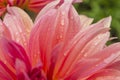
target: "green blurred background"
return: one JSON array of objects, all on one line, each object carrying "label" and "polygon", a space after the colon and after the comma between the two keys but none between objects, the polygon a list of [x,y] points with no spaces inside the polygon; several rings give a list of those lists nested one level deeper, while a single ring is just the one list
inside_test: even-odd
[{"label": "green blurred background", "polygon": [[111,41],[112,43],[115,42],[120,41],[120,0],[84,0],[83,3],[81,3],[75,4],[75,8],[76,8],[79,14],[84,14],[88,16],[89,17],[94,18],[94,22],[95,22],[103,18],[111,15],[112,17],[111,32],[111,37],[117,37],[119,38]]}]

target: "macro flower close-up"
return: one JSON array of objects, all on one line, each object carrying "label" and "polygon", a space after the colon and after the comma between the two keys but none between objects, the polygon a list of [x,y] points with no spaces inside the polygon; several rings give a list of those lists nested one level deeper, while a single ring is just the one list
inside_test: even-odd
[{"label": "macro flower close-up", "polygon": [[[79,15],[75,9],[73,5],[73,3],[78,2],[82,2],[82,0],[56,0],[48,3],[47,2],[45,7],[41,9],[34,21],[32,20],[28,14],[22,9],[18,7],[12,6],[8,6],[7,9],[6,13],[2,20],[0,20],[0,80],[120,80],[120,43],[118,42],[108,45],[105,44],[111,39],[109,29],[110,31],[110,26],[112,18],[111,16],[105,18],[95,23],[93,23],[93,18],[90,18],[84,15]],[[37,0],[38,2],[40,1],[44,2],[44,0]],[[37,5],[37,1],[35,4]],[[49,1],[51,0],[46,0]]]}]

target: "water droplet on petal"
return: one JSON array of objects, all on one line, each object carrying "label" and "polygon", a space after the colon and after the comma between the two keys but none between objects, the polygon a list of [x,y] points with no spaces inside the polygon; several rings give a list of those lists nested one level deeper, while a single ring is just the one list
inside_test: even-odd
[{"label": "water droplet on petal", "polygon": [[20,40],[19,36],[18,38],[17,36],[16,41],[19,42]]},{"label": "water droplet on petal", "polygon": [[62,27],[65,23],[63,18],[61,21],[61,22]]},{"label": "water droplet on petal", "polygon": [[70,19],[73,19],[73,16],[71,16]]},{"label": "water droplet on petal", "polygon": [[60,35],[60,39],[64,38],[62,37],[64,36]]},{"label": "water droplet on petal", "polygon": [[84,57],[87,57],[87,54],[84,54]]},{"label": "water droplet on petal", "polygon": [[14,34],[18,35],[20,33],[17,32]]},{"label": "water droplet on petal", "polygon": [[62,54],[65,56],[67,56],[67,53]]},{"label": "water droplet on petal", "polygon": [[62,15],[65,15],[65,12],[62,12]]}]

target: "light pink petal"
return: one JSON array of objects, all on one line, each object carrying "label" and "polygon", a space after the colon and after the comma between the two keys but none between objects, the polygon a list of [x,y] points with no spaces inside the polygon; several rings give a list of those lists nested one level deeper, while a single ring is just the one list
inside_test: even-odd
[{"label": "light pink petal", "polygon": [[[108,69],[116,69],[120,71],[120,60],[115,62],[114,62],[110,64],[107,68]],[[119,55],[119,57],[120,57],[120,56]]]},{"label": "light pink petal", "polygon": [[45,13],[51,9],[55,9],[56,5],[61,1],[58,0],[56,0],[46,5],[38,14],[35,20],[35,23],[39,20],[41,16],[45,14]]},{"label": "light pink petal", "polygon": [[60,54],[56,65],[55,72],[59,72],[55,75],[58,76],[63,77],[67,71],[69,74],[69,70],[71,67],[69,66],[73,66],[75,62],[76,64],[77,60],[81,58],[81,56],[82,58],[84,54],[81,53],[81,51],[87,43],[95,37],[100,34],[105,33],[108,31],[108,28],[104,28],[100,26],[103,26],[103,24],[101,25],[92,27],[86,31],[82,32],[79,32],[67,46],[65,50],[66,51],[61,52],[61,56]]},{"label": "light pink petal", "polygon": [[[60,7],[58,10],[58,12],[56,9],[52,9],[47,12],[46,14],[39,18],[34,27],[34,29],[32,33],[32,35],[37,36],[34,38],[37,40],[36,38],[38,38],[39,41],[35,41],[35,42],[39,42],[41,43],[35,46],[41,47],[40,48],[40,50],[39,49],[35,49],[38,50],[39,50],[40,54],[41,52],[41,56],[42,62],[43,62],[45,67],[44,67],[45,69],[47,65],[48,68],[50,63],[51,53],[52,49],[59,43],[63,42],[65,39],[66,34],[68,26],[68,13],[70,5],[70,4],[71,3],[67,2],[61,6]],[[32,53],[33,55],[36,51],[34,50]],[[31,41],[35,40],[34,39],[32,40]],[[35,33],[36,31],[36,35]],[[30,38],[32,39],[32,37]]]},{"label": "light pink petal", "polygon": [[55,29],[55,27],[53,23],[55,23],[54,20],[55,22],[56,14],[56,10],[53,9],[53,10],[48,11],[43,17],[42,15],[42,19],[41,17],[36,25],[35,23],[34,29],[32,31],[30,38],[30,49],[31,57],[33,65],[35,65],[38,61],[40,58],[41,57],[42,62],[43,60],[44,65],[48,63],[49,61],[46,62],[47,59],[50,59],[50,53],[52,42],[51,43]]},{"label": "light pink petal", "polygon": [[[70,79],[78,79],[76,78],[82,79],[88,77],[93,74],[94,74],[101,69],[106,67],[107,66],[111,64],[109,63],[112,63],[119,55],[120,57],[120,43],[115,43],[117,44],[113,44],[99,52],[90,58],[87,58],[82,60],[78,63],[79,64],[74,67],[72,73],[71,71],[71,75],[66,79],[72,78]],[[92,61],[92,62],[89,61],[93,60]],[[80,66],[82,67],[79,67]]]},{"label": "light pink petal", "polygon": [[0,37],[3,36],[9,39],[11,39],[11,35],[9,30],[1,20],[0,21]]},{"label": "light pink petal", "polygon": [[84,57],[82,58],[86,57],[89,57],[93,55],[97,52],[101,51],[105,46],[105,43],[108,41],[110,34],[111,33],[108,32],[101,34],[97,36],[88,43],[86,45],[82,50],[81,53],[84,53]]},{"label": "light pink petal", "polygon": [[78,13],[76,11],[73,6],[71,6],[68,14],[68,18],[69,22],[67,23],[69,24],[68,27],[69,25],[66,35],[66,42],[68,43],[80,30],[82,26],[80,20]]},{"label": "light pink petal", "polygon": [[12,41],[13,40],[19,43],[23,46],[26,47],[28,39],[29,39],[29,35],[31,30],[31,28],[33,25],[32,21],[28,15],[21,9],[16,7],[8,7],[8,12],[5,16],[4,18],[4,22],[7,27],[10,31],[12,37]]},{"label": "light pink petal", "polygon": [[88,18],[88,17],[84,15],[80,15],[80,20],[83,31],[85,29],[92,23],[93,19],[94,18]]},{"label": "light pink petal", "polygon": [[89,78],[85,80],[120,80],[120,71],[119,70],[111,69],[105,69],[95,74]]},{"label": "light pink petal", "polygon": [[[93,39],[87,44],[85,44],[87,45],[83,48],[82,53],[85,53],[84,57],[88,57],[93,55],[97,52],[101,51],[105,46],[105,44],[109,39],[110,33],[108,32],[101,34],[97,36]],[[107,27],[105,28],[110,27],[111,19],[111,17],[106,17],[108,18],[105,18],[101,20],[97,23],[90,26],[100,26],[98,25],[102,24],[104,25],[100,27]]]},{"label": "light pink petal", "polygon": [[21,80],[21,79],[25,78],[25,80],[30,80],[27,74],[27,76],[23,73],[27,73],[27,68],[25,63],[19,59],[16,59],[15,63],[15,67],[16,71],[17,80]]}]

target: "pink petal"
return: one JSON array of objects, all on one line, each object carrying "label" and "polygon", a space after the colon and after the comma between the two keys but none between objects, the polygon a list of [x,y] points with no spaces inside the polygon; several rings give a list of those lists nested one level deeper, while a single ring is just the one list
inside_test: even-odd
[{"label": "pink petal", "polygon": [[28,70],[32,69],[31,68],[31,65],[29,61],[29,59],[24,49],[19,45],[11,41],[6,40],[8,39],[2,38],[0,41],[0,45],[2,53],[0,53],[0,54],[4,57],[0,59],[4,59],[1,61],[5,62],[3,60],[7,61],[6,62],[7,65],[8,63],[8,67],[9,65],[11,69],[13,67],[14,69],[14,66],[16,58],[17,58],[25,62],[26,65]]},{"label": "pink petal", "polygon": [[119,61],[111,63],[107,68],[108,69],[116,69],[120,71],[120,59]]},{"label": "pink petal", "polygon": [[83,29],[85,29],[92,23],[93,19],[92,18],[88,18],[88,17],[84,15],[80,15],[80,20],[82,28]]},{"label": "pink petal", "polygon": [[[66,42],[69,42],[80,30],[82,26],[81,27],[80,19],[78,14],[74,8],[72,5],[72,8],[71,6],[68,14],[68,16],[69,20],[68,18],[69,22],[68,21],[69,25],[67,26],[69,26],[67,31],[66,34]],[[66,45],[66,44],[65,43],[65,45]]]},{"label": "pink petal", "polygon": [[[45,66],[46,65],[48,66],[50,64],[51,52],[52,48],[54,48],[56,44],[57,44],[61,42],[65,39],[65,36],[67,31],[68,25],[67,27],[68,23],[67,25],[68,21],[67,16],[68,12],[69,8],[68,7],[71,6],[66,4],[69,4],[67,3],[63,5],[58,11],[56,9],[52,9],[47,12],[46,14],[39,18],[39,19],[36,23],[34,28],[33,33],[32,35],[37,35],[36,36],[35,38],[39,38],[39,43],[40,42],[39,46],[41,50],[41,58]],[[65,6],[65,5],[69,6],[63,11],[61,11],[65,8],[63,6]],[[34,33],[34,32],[38,32],[35,34]],[[38,42],[38,41],[34,41],[37,42]],[[65,14],[66,12],[67,14]],[[50,45],[47,45],[48,44]]]},{"label": "pink petal", "polygon": [[27,72],[26,64],[22,61],[20,59],[16,59],[15,64],[16,74],[18,75],[24,72]]},{"label": "pink petal", "polygon": [[38,20],[39,22],[40,17],[45,14],[45,13],[51,9],[55,9],[56,5],[61,1],[57,0],[54,0],[56,1],[53,1],[44,7],[38,14],[35,20],[35,22],[36,24]]},{"label": "pink petal", "polygon": [[15,7],[8,7],[8,12],[5,16],[4,18],[4,22],[7,27],[10,31],[12,38],[12,40],[14,40],[19,43],[23,46],[26,47],[30,32],[31,28],[33,24],[31,19],[30,18],[22,9]]},{"label": "pink petal", "polygon": [[[52,45],[52,42],[51,42],[53,38],[55,29],[55,27],[53,23],[54,23],[54,20],[56,16],[55,17],[56,13],[56,10],[53,9],[53,10],[48,11],[47,14],[46,14],[40,18],[39,23],[35,24],[34,29],[33,28],[32,33],[30,39],[30,45],[31,57],[34,64],[36,64],[40,58],[39,59],[40,55],[43,62],[45,66],[46,63],[47,65],[48,63],[50,60],[50,53]],[[49,61],[45,61],[48,59]],[[40,54],[41,52],[41,56]],[[37,45],[34,45],[35,44]],[[34,60],[35,59],[37,60]]]},{"label": "pink petal", "polygon": [[99,25],[99,26],[90,27],[90,29],[87,29],[89,30],[83,32],[79,32],[73,39],[66,47],[65,51],[64,52],[60,52],[63,54],[59,55],[58,62],[55,63],[57,63],[56,66],[55,72],[57,72],[59,73],[55,75],[60,76],[60,74],[63,78],[63,74],[64,76],[66,72],[70,72],[67,70],[70,70],[68,69],[72,67],[68,67],[74,65],[74,63],[76,63],[79,58],[80,60],[81,56],[82,58],[84,54],[81,53],[81,51],[88,42],[95,37],[100,34],[105,33],[107,32],[108,28],[107,28],[100,27],[104,25]]},{"label": "pink petal", "polygon": [[3,36],[9,39],[11,39],[11,35],[9,30],[1,20],[0,21],[0,37]]},{"label": "pink petal", "polygon": [[8,64],[3,63],[0,59],[0,70],[1,68],[0,73],[0,78],[3,78],[3,80],[7,80],[11,79],[15,80],[16,78],[16,77],[15,73],[12,72],[7,65]]},{"label": "pink petal", "polygon": [[95,74],[86,80],[120,80],[120,71],[113,69],[105,69]]},{"label": "pink petal", "polygon": [[[89,58],[84,59],[79,62],[78,65],[77,65],[73,68],[73,72],[71,74],[67,79],[72,78],[70,79],[74,78],[72,79],[78,79],[76,78],[82,79],[88,77],[93,74],[94,74],[101,69],[106,67],[107,66],[111,64],[109,63],[112,63],[119,55],[120,57],[120,43],[115,43],[117,44],[113,44],[99,52],[90,58]],[[91,58],[92,62],[90,62],[90,60]],[[82,67],[79,67],[80,66]]]}]

